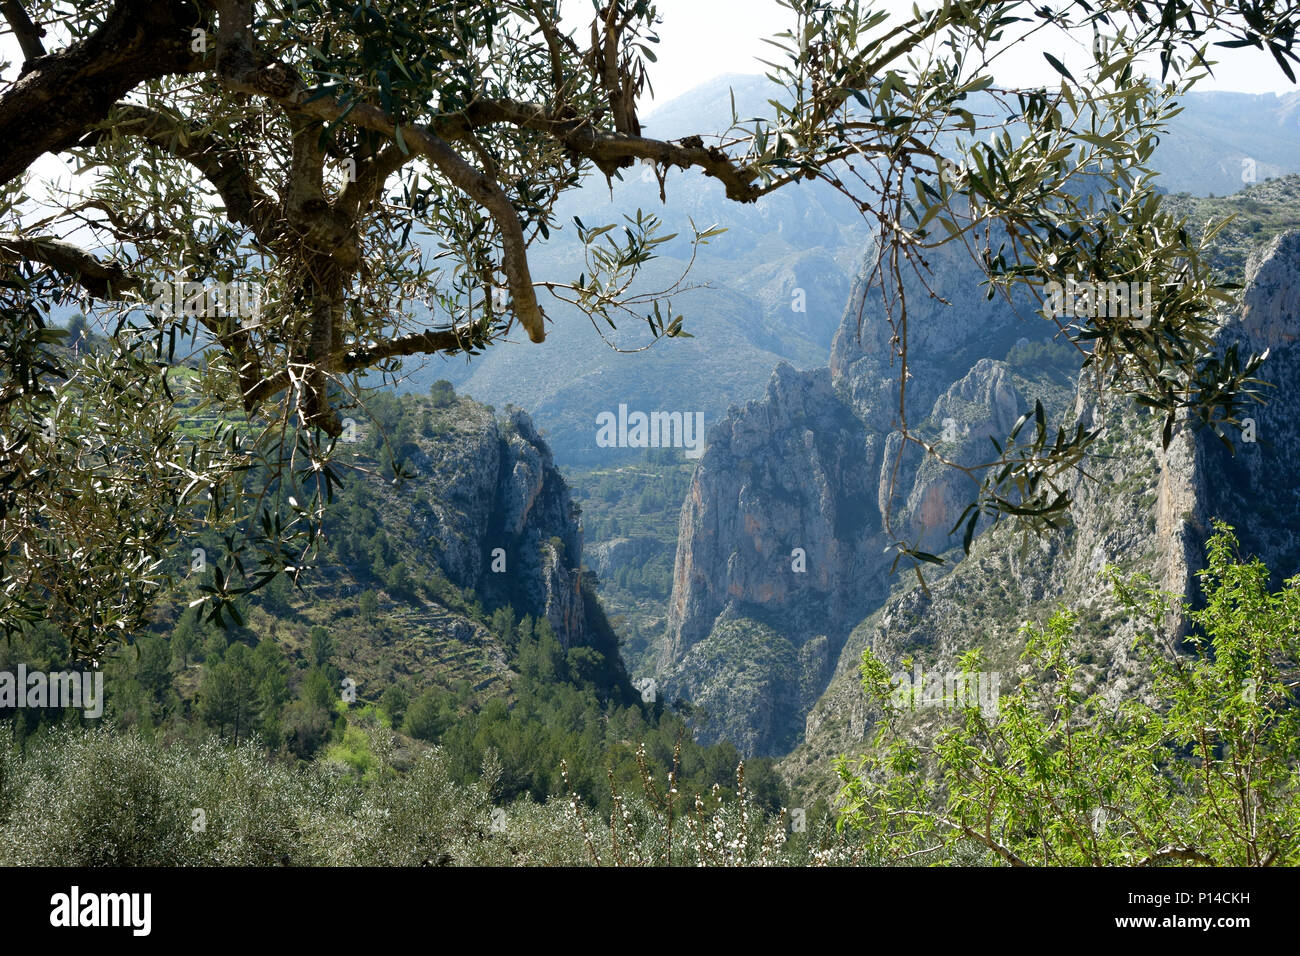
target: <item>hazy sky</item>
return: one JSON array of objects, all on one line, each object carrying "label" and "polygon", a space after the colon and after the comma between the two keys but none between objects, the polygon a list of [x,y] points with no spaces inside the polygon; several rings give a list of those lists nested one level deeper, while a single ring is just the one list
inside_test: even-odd
[{"label": "hazy sky", "polygon": [[[657,0],[664,22],[660,29],[661,42],[655,50],[659,62],[650,66],[657,104],[673,98],[704,81],[725,73],[761,73],[766,70],[756,57],[772,58],[780,52],[761,40],[791,27],[791,15],[773,0]],[[1227,90],[1257,93],[1295,90],[1268,54],[1252,50],[1240,51],[1221,49],[1212,57],[1221,60],[1215,76],[1198,83],[1197,90]],[[1060,78],[1042,57],[1043,46],[1021,43],[1006,52],[994,72],[1007,85],[1057,84]],[[575,22],[589,22],[590,0],[566,0],[566,12],[572,8],[576,15]],[[1057,45],[1050,50],[1069,66],[1091,54],[1084,44],[1075,44],[1077,56],[1071,57]],[[896,17],[912,9],[911,0],[889,0],[884,4]]]},{"label": "hazy sky", "polygon": [[[651,77],[656,96],[653,105],[663,103],[716,76],[727,73],[762,73],[766,69],[757,59],[781,54],[763,40],[792,26],[791,15],[774,0],[656,0],[664,21],[660,29],[661,42],[654,48],[659,61],[651,66]],[[1216,69],[1217,76],[1203,81],[1197,88],[1259,93],[1295,90],[1269,56],[1255,50],[1218,50],[1216,55],[1222,62]],[[1042,57],[1043,44],[1022,43],[1005,53],[994,71],[1005,85],[1056,84],[1060,79]],[[591,20],[592,0],[562,0],[567,22],[584,31]],[[1085,44],[1074,44],[1075,50],[1062,49],[1060,41],[1050,50],[1068,65],[1089,55]],[[0,38],[0,57],[15,65],[22,61],[15,40],[8,34]],[[910,11],[913,0],[874,0],[897,17]],[[921,4],[923,8],[933,5],[933,0]]]},{"label": "hazy sky", "polygon": [[[655,51],[659,62],[650,65],[655,98],[642,104],[642,114],[708,80],[725,73],[762,73],[766,69],[757,59],[781,54],[763,40],[792,26],[791,15],[774,0],[656,0],[664,21],[659,31],[661,40]],[[1218,50],[1217,75],[1198,84],[1198,90],[1228,90],[1255,93],[1294,91],[1268,55],[1254,50]],[[1056,85],[1060,78],[1042,57],[1042,42],[1016,44],[1002,56],[994,70],[1003,86]],[[1069,67],[1090,63],[1088,44],[1058,37],[1050,50]],[[592,0],[562,0],[566,22],[584,31],[591,20]],[[22,60],[12,35],[0,36],[0,58],[11,62],[10,74]],[[35,165],[41,177],[57,176],[67,168],[59,158],[46,156]],[[912,8],[912,0],[882,0],[894,16],[905,15]]]}]

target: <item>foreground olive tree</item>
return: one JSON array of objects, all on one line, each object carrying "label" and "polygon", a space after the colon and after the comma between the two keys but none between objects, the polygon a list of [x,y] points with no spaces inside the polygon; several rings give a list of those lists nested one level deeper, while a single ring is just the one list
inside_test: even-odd
[{"label": "foreground olive tree", "polygon": [[[558,1],[366,0],[5,0],[0,10],[24,57],[0,81],[0,316],[18,349],[3,371],[0,442],[4,569],[0,616],[6,627],[48,603],[82,650],[137,628],[174,577],[164,556],[186,527],[152,523],[117,544],[141,589],[92,565],[93,536],[106,537],[114,518],[84,490],[123,482],[140,515],[187,511],[228,536],[206,591],[215,615],[235,596],[310,565],[321,514],[339,477],[330,461],[366,372],[390,374],[405,356],[478,352],[521,332],[534,343],[547,336],[547,301],[573,302],[597,326],[647,321],[649,341],[685,334],[669,298],[683,283],[645,290],[637,275],[665,241],[660,219],[638,213],[617,226],[573,223],[586,255],[580,275],[535,276],[528,250],[560,229],[554,203],[592,171],[611,178],[639,162],[651,165],[666,190],[671,169],[694,169],[721,182],[729,199],[744,204],[807,179],[827,181],[873,223],[880,239],[873,277],[899,360],[899,424],[905,439],[940,454],[907,427],[908,330],[904,272],[926,282],[928,249],[962,242],[988,274],[990,296],[1077,277],[1151,284],[1155,291],[1149,322],[1094,315],[1053,318],[1104,386],[1133,394],[1165,415],[1165,441],[1186,418],[1226,430],[1253,389],[1258,357],[1214,354],[1215,308],[1229,296],[1202,264],[1202,242],[1160,208],[1148,161],[1177,97],[1203,74],[1209,33],[1270,51],[1289,75],[1297,12],[1261,16],[1255,4],[1141,0],[1048,3],[951,1],[895,17],[867,2],[784,0],[792,28],[776,39],[771,115],[738,117],[722,135],[665,141],[644,136],[638,117],[659,18],[649,0],[595,0],[581,22],[561,19]],[[48,308],[77,301],[111,336],[102,362],[151,365],[161,410],[169,366],[202,356],[201,392],[219,427],[160,440],[145,455],[168,480],[129,481],[121,469],[65,482],[59,456],[83,441],[86,426],[57,420],[58,380],[94,377],[49,341]],[[964,519],[968,543],[982,517],[1041,528],[1059,523],[1069,502],[1064,487],[1095,434],[1068,421],[1052,430],[1041,416],[970,473],[975,501]],[[1072,72],[1058,59],[1059,88],[999,88],[992,73],[1005,42],[1020,36],[1081,37],[1089,68]],[[26,172],[46,152],[74,159],[84,178],[46,197]],[[112,415],[96,414],[93,444],[115,445]],[[75,523],[55,513],[70,496],[89,500]],[[45,474],[67,494],[44,496],[31,474]],[[719,230],[693,227],[679,242],[706,243]],[[897,539],[900,559],[938,560]],[[1159,56],[1158,79],[1137,69],[1143,55]],[[1010,116],[1027,132],[1018,144],[1003,130]],[[39,552],[46,572],[31,575],[28,556]]]},{"label": "foreground olive tree", "polygon": [[[1232,530],[1221,523],[1208,545],[1208,567],[1199,573],[1207,598],[1204,608],[1183,607],[1191,626],[1190,655],[1158,638],[1171,618],[1171,601],[1145,580],[1115,583],[1122,605],[1144,627],[1137,646],[1152,665],[1151,701],[1129,696],[1117,702],[1086,690],[1088,672],[1075,653],[1074,615],[1062,609],[1043,628],[1025,627],[1027,676],[1001,698],[996,715],[978,707],[965,708],[929,742],[904,728],[886,667],[867,651],[863,660],[864,688],[882,710],[874,750],[856,762],[842,756],[836,766],[843,782],[841,826],[867,835],[883,858],[901,861],[942,860],[973,847],[995,862],[1013,865],[1158,865],[1178,862],[1222,866],[1296,865],[1300,860],[1300,792],[1295,785],[1300,758],[1300,577],[1270,593],[1268,571],[1259,560],[1241,560]],[[968,656],[962,667],[978,671],[978,660]]]}]

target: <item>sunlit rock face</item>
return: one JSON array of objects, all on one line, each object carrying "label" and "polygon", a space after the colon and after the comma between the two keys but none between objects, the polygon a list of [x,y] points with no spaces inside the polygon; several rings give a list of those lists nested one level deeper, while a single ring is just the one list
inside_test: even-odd
[{"label": "sunlit rock face", "polygon": [[[874,291],[858,281],[834,340],[828,368],[805,371],[779,365],[762,399],[732,410],[713,430],[683,506],[668,627],[659,662],[666,693],[688,698],[706,713],[705,737],[731,739],[749,753],[783,754],[811,733],[828,752],[869,729],[855,675],[862,648],[872,643],[899,655],[920,648],[951,657],[978,643],[1014,648],[1020,619],[1064,598],[1093,608],[1099,621],[1113,610],[1104,568],[1113,565],[1150,571],[1165,588],[1190,594],[1213,517],[1233,522],[1244,541],[1283,576],[1300,565],[1300,479],[1285,454],[1300,438],[1294,384],[1300,382],[1300,234],[1292,232],[1259,249],[1249,264],[1242,310],[1226,319],[1221,340],[1245,353],[1271,349],[1261,375],[1278,386],[1267,405],[1256,406],[1232,456],[1209,431],[1180,430],[1168,450],[1160,447],[1158,422],[1117,397],[1100,402],[1070,373],[1039,366],[1047,326],[1028,303],[986,299],[976,267],[955,250],[937,255],[929,287],[910,286],[906,404],[910,431],[960,466],[985,462],[1022,414],[1042,400],[1053,426],[1078,418],[1102,430],[1106,451],[1087,464],[1095,482],[1076,478],[1071,526],[1030,545],[999,530],[975,546],[979,561],[965,561],[954,526],[974,493],[970,477],[924,455],[898,428],[900,360],[890,343],[896,332]],[[957,571],[931,570],[929,596],[890,571],[886,514],[894,534],[918,549],[947,557]],[[1119,695],[1142,685],[1142,676],[1128,673],[1127,630],[1120,622],[1096,651],[1106,662],[1100,675]]]}]

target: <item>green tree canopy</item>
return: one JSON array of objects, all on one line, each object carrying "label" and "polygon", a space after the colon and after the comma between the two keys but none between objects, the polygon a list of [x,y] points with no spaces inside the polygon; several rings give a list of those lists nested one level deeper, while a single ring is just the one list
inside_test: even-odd
[{"label": "green tree canopy", "polygon": [[205,667],[204,677],[200,692],[201,700],[200,710],[204,721],[224,736],[228,733],[236,745],[252,733],[259,706],[257,679],[251,653],[246,645],[234,642],[219,662]]},{"label": "green tree canopy", "polygon": [[[884,860],[970,859],[970,850],[987,853],[989,861],[1017,865],[1159,865],[1177,861],[1219,866],[1295,865],[1300,859],[1300,797],[1294,783],[1300,756],[1300,716],[1295,689],[1300,678],[1300,576],[1271,593],[1268,570],[1260,561],[1240,558],[1231,528],[1221,524],[1208,544],[1208,566],[1199,574],[1207,600],[1202,608],[1173,601],[1144,578],[1114,583],[1125,608],[1143,627],[1137,647],[1153,670],[1152,701],[1133,693],[1118,701],[1086,690],[1085,670],[1073,650],[1075,615],[1063,609],[1042,628],[1025,626],[1027,675],[1001,699],[996,715],[967,707],[931,743],[902,726],[887,667],[867,650],[863,659],[864,686],[882,713],[874,748],[857,765],[843,757],[837,764],[844,786],[841,824],[869,837]],[[1186,648],[1176,646],[1180,620],[1191,625]],[[978,657],[969,655],[962,669],[979,670]]]},{"label": "green tree canopy", "polygon": [[[167,558],[189,543],[189,521],[225,535],[200,587],[213,616],[282,573],[296,577],[311,563],[324,509],[340,477],[329,464],[349,409],[404,356],[480,352],[520,330],[534,343],[547,337],[546,302],[571,302],[602,326],[647,321],[649,341],[684,333],[670,302],[685,278],[645,289],[641,272],[672,237],[658,217],[637,210],[610,224],[571,223],[584,254],[576,275],[539,275],[529,247],[553,239],[556,201],[592,171],[610,178],[637,164],[702,171],[741,204],[812,178],[831,184],[878,230],[872,278],[896,333],[902,435],[939,456],[905,421],[908,347],[905,271],[926,282],[926,253],[942,243],[963,243],[988,274],[990,296],[1072,277],[1149,282],[1156,291],[1148,324],[1103,316],[1051,317],[1101,381],[1160,411],[1166,441],[1184,414],[1226,433],[1252,389],[1257,357],[1215,354],[1215,309],[1228,295],[1206,269],[1200,240],[1162,209],[1149,160],[1178,97],[1202,75],[1211,40],[1269,50],[1289,76],[1299,13],[1246,3],[1181,0],[958,0],[894,15],[870,2],[784,0],[791,27],[775,39],[769,112],[735,117],[721,136],[646,137],[639,119],[659,17],[650,0],[592,2],[589,17],[562,18],[558,1],[386,0],[12,0],[2,10],[25,62],[0,76],[0,335],[5,335],[0,407],[5,621],[49,605],[85,654],[140,627],[154,601],[182,576]],[[1061,480],[1095,436],[1071,421],[1052,428],[1027,419],[979,469],[969,524],[1005,517],[1039,528],[1059,521],[1069,501]],[[1020,36],[1091,40],[1091,54],[1073,70],[1049,55],[1061,78],[1056,88],[1004,88],[992,72],[1003,44]],[[113,337],[99,358],[52,353],[49,308],[75,301]],[[178,432],[167,368],[188,359],[199,371],[196,388],[224,425],[204,436]],[[37,213],[24,174],[47,151],[73,158],[86,178]],[[722,230],[693,224],[678,241],[696,247]],[[937,560],[898,540],[900,559]],[[1146,54],[1159,57],[1159,77],[1141,72]],[[1026,131],[1019,144],[1004,130],[1009,116]],[[114,403],[124,387],[148,400]],[[123,454],[97,459],[99,442]]]}]

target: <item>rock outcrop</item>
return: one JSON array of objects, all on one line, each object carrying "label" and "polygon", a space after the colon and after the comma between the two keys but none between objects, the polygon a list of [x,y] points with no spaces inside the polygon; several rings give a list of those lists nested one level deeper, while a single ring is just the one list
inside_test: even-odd
[{"label": "rock outcrop", "polygon": [[499,423],[490,408],[462,399],[440,433],[413,442],[402,450],[415,475],[410,488],[392,496],[394,509],[405,510],[406,521],[395,524],[392,531],[429,556],[453,584],[513,604],[518,613],[547,618],[565,647],[587,644],[587,617],[580,579],[583,539],[569,490],[554,463],[549,449],[526,413],[514,409]]},{"label": "rock outcrop", "polygon": [[1237,452],[1231,456],[1221,442],[1212,438],[1199,442],[1199,479],[1195,491],[1208,515],[1222,517],[1235,524],[1243,545],[1266,558],[1274,572],[1285,578],[1300,566],[1300,476],[1293,455],[1300,446],[1300,398],[1296,391],[1300,378],[1300,230],[1282,234],[1254,253],[1248,262],[1240,317],[1225,328],[1224,344],[1237,347],[1241,355],[1270,350],[1258,376],[1273,386],[1266,394],[1267,403],[1245,409],[1246,428],[1234,435]]},{"label": "rock outcrop", "polygon": [[[711,432],[683,509],[666,637],[659,665],[665,687],[714,715],[703,737],[726,736],[748,753],[778,754],[798,740],[808,708],[821,692],[853,626],[886,598],[897,581],[891,577],[887,513],[894,530],[924,550],[941,553],[960,541],[949,534],[968,499],[969,478],[927,459],[897,428],[898,366],[886,317],[869,313],[874,301],[859,280],[834,341],[830,368],[805,371],[779,365],[762,399],[732,410]],[[937,264],[948,306],[912,291],[907,407],[910,427],[954,461],[974,465],[986,453],[988,436],[1003,438],[1026,407],[1025,376],[1065,393],[1065,378],[1049,382],[1036,369],[1018,373],[1001,360],[1024,335],[1027,326],[1014,311],[988,304],[968,264],[959,276],[957,259]],[[749,649],[731,674],[718,642]],[[750,632],[738,643],[737,630]]]},{"label": "rock outcrop", "polygon": [[[1146,691],[1147,675],[1129,653],[1135,625],[1119,608],[1104,568],[1147,572],[1163,590],[1197,599],[1196,573],[1204,564],[1203,548],[1215,518],[1233,525],[1246,553],[1258,555],[1270,566],[1277,583],[1300,572],[1300,477],[1288,456],[1300,438],[1300,401],[1291,384],[1300,379],[1300,296],[1300,232],[1275,239],[1251,258],[1240,312],[1226,320],[1220,336],[1223,347],[1236,345],[1243,355],[1271,350],[1259,376],[1275,385],[1269,404],[1248,407],[1244,427],[1232,431],[1235,455],[1208,429],[1178,431],[1168,449],[1160,447],[1157,420],[1117,398],[1104,408],[1085,392],[1076,395],[1074,411],[1104,432],[1086,467],[1097,481],[1076,480],[1070,526],[1025,548],[1005,529],[995,529],[978,541],[971,556],[924,592],[914,587],[893,596],[854,629],[841,654],[827,692],[808,714],[803,743],[782,762],[786,776],[806,789],[828,793],[834,788],[828,766],[830,755],[862,750],[871,731],[873,716],[859,685],[859,663],[864,647],[891,664],[908,654],[925,666],[951,665],[965,651],[979,647],[989,670],[1002,672],[1004,685],[1019,672],[1020,621],[1042,620],[1063,603],[1078,611],[1085,647],[1086,677],[1115,701]],[[1182,633],[1182,620],[1168,621],[1168,637]]]},{"label": "rock outcrop", "polygon": [[589,567],[599,578],[604,579],[610,577],[623,568],[640,568],[651,558],[666,552],[661,541],[655,538],[644,536],[616,537],[588,549],[586,553],[586,560]]},{"label": "rock outcrop", "polygon": [[[778,366],[764,399],[733,410],[712,431],[683,508],[668,629],[659,661],[664,688],[702,708],[704,738],[727,737],[749,754],[778,754],[805,740],[787,765],[792,777],[832,753],[860,744],[871,723],[857,683],[858,660],[867,645],[890,658],[913,653],[929,662],[950,661],[967,648],[980,645],[1001,666],[1014,670],[1020,621],[1043,616],[1062,598],[1084,611],[1096,637],[1096,676],[1115,695],[1138,691],[1143,681],[1126,652],[1131,630],[1117,616],[1103,569],[1111,565],[1148,571],[1168,590],[1191,594],[1213,517],[1234,523],[1244,543],[1282,573],[1294,573],[1299,558],[1300,480],[1282,455],[1300,436],[1290,384],[1300,378],[1300,233],[1274,240],[1251,261],[1241,315],[1226,323],[1221,338],[1246,353],[1272,349],[1261,375],[1280,386],[1269,405],[1253,407],[1251,431],[1238,436],[1235,457],[1208,431],[1182,430],[1168,449],[1160,448],[1158,423],[1120,398],[1099,402],[1076,384],[1078,357],[1059,345],[1040,346],[1045,327],[1026,303],[986,299],[977,269],[956,250],[936,258],[931,289],[949,305],[910,288],[907,409],[910,428],[958,465],[978,464],[1038,399],[1058,425],[1081,417],[1104,431],[1087,469],[1096,481],[1077,480],[1071,527],[1027,546],[1001,528],[984,537],[967,561],[950,532],[975,490],[968,476],[928,457],[898,431],[898,364],[889,347],[893,331],[860,282],[849,303],[827,369],[804,371]],[[891,571],[885,514],[897,534],[917,548],[951,558],[956,570],[931,572],[929,594]]]}]

